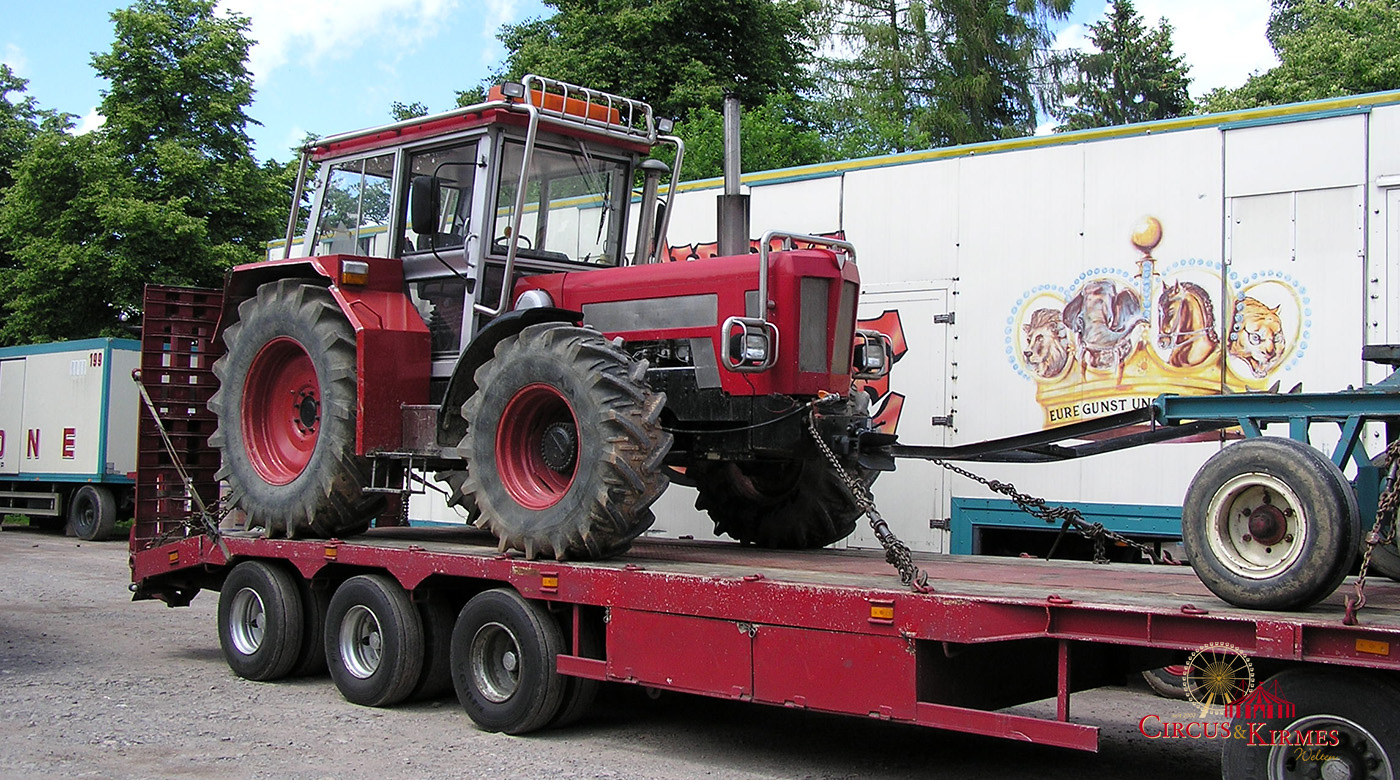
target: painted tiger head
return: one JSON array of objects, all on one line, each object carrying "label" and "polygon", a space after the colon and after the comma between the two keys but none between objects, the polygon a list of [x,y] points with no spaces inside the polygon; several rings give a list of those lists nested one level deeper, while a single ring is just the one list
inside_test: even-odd
[{"label": "painted tiger head", "polygon": [[1228,347],[1229,354],[1245,363],[1254,378],[1263,378],[1281,362],[1287,347],[1287,339],[1284,333],[1277,306],[1271,308],[1255,298],[1245,297],[1235,303]]}]

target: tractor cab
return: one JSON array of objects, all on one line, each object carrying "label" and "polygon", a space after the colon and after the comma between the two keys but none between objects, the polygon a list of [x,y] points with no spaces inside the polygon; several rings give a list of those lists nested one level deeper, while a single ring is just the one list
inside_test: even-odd
[{"label": "tractor cab", "polygon": [[[521,82],[492,88],[486,103],[443,114],[323,139],[307,148],[303,170],[318,165],[307,187],[312,192],[311,219],[303,240],[293,248],[290,223],[287,256],[346,255],[401,259],[405,289],[431,332],[433,401],[439,400],[461,352],[485,325],[515,305],[510,294],[516,280],[527,275],[598,269],[653,261],[659,231],[651,219],[642,219],[641,240],[628,245],[628,215],[640,159],[661,143],[676,148],[675,171],[680,167],[681,142],[667,135],[672,123],[655,119],[649,106],[636,100],[530,75]],[[669,169],[653,161],[644,166],[650,199],[655,200],[656,182]]]}]

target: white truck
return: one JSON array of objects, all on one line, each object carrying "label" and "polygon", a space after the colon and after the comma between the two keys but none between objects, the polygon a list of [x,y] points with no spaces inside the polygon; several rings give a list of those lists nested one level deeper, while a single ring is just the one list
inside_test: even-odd
[{"label": "white truck", "polygon": [[111,538],[121,511],[131,511],[137,458],[138,389],[130,374],[139,364],[139,341],[100,337],[86,340],[0,348],[0,514],[28,516],[35,526],[66,530],[87,541]]}]

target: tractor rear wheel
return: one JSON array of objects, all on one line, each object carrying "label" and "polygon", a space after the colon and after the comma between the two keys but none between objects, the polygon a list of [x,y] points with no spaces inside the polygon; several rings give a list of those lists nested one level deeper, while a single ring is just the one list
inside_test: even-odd
[{"label": "tractor rear wheel", "polygon": [[215,476],[229,483],[231,503],[247,512],[249,526],[266,528],[268,535],[327,537],[357,533],[365,529],[383,499],[363,494],[369,462],[355,453],[357,395],[356,372],[357,361],[355,333],[328,290],[314,283],[290,279],[266,283],[238,307],[238,320],[222,334],[228,352],[213,367],[220,387],[208,403],[219,423],[209,442],[222,451],[222,466]]},{"label": "tractor rear wheel", "polygon": [[500,342],[493,358],[476,371],[477,390],[462,407],[469,427],[459,446],[468,464],[461,490],[463,502],[473,502],[480,512],[475,525],[492,530],[502,548],[522,550],[527,558],[596,559],[620,553],[655,520],[649,507],[669,484],[662,467],[673,440],[658,424],[666,395],[651,390],[645,381],[646,362],[633,360],[593,330],[551,323],[530,326]]},{"label": "tractor rear wheel", "polygon": [[[699,493],[695,507],[708,512],[714,523],[716,534],[726,534],[738,541],[768,548],[801,549],[821,547],[843,539],[853,532],[862,512],[832,466],[818,459],[765,462],[699,462],[687,468],[687,474],[695,483]],[[865,472],[850,464],[847,471],[858,475],[868,487],[877,472]]]}]

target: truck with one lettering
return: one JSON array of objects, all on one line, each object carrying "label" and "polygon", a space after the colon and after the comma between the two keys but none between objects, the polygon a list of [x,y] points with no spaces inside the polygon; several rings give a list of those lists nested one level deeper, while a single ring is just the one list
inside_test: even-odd
[{"label": "truck with one lettering", "polygon": [[139,362],[139,342],[129,339],[99,338],[84,340],[0,348],[0,515],[25,515],[34,526],[65,530],[84,540],[102,540],[113,536],[120,511],[130,512],[133,504],[137,451],[138,388],[129,378]]}]

